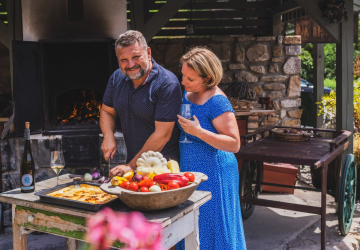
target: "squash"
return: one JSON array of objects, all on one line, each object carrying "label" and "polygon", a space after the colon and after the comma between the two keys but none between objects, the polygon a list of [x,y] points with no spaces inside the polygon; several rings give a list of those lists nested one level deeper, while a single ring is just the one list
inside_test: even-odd
[{"label": "squash", "polygon": [[[141,173],[141,175],[146,176],[150,175],[152,173],[158,174],[161,173],[168,173],[172,172],[167,168],[167,161],[160,152],[158,152],[148,151],[141,154],[140,158],[137,159],[136,163],[137,167],[136,171]],[[153,171],[156,170],[156,173]]]},{"label": "squash", "polygon": [[180,168],[178,162],[174,160],[170,159],[169,160],[167,163],[168,170],[169,168],[171,172],[172,173],[180,173]]}]

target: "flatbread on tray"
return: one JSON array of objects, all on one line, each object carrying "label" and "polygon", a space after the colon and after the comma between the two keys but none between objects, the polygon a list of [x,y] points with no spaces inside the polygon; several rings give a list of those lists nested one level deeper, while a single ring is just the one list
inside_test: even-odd
[{"label": "flatbread on tray", "polygon": [[100,187],[84,184],[80,184],[76,185],[72,185],[61,189],[51,193],[47,194],[49,196],[61,198],[78,201],[85,202],[93,204],[103,204],[113,200],[117,198],[117,196],[106,193],[99,188]]}]

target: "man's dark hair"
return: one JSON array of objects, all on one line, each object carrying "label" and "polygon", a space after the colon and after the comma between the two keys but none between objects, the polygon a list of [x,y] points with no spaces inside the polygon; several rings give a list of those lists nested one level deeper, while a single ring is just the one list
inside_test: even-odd
[{"label": "man's dark hair", "polygon": [[141,32],[134,30],[130,30],[126,32],[121,34],[116,41],[115,46],[115,50],[117,47],[121,47],[121,48],[130,46],[138,42],[141,47],[145,50],[146,50],[148,46],[146,40]]}]

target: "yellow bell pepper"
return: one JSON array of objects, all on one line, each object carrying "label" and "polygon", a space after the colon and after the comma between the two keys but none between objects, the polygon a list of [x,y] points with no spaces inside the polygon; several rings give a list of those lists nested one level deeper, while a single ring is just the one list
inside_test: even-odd
[{"label": "yellow bell pepper", "polygon": [[131,181],[132,177],[133,179],[134,173],[133,171],[130,171],[126,173],[123,175],[123,178],[128,179],[126,180]]},{"label": "yellow bell pepper", "polygon": [[123,183],[121,182],[127,181],[129,180],[123,177],[117,176],[115,176],[119,181],[119,185]]}]

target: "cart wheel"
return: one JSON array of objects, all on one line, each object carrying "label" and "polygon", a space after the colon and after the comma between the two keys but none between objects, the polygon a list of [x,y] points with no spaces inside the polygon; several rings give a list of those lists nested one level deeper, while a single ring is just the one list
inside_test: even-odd
[{"label": "cart wheel", "polygon": [[347,235],[350,229],[352,221],[354,211],[355,207],[356,191],[357,181],[357,169],[354,154],[348,154],[345,161],[343,165],[342,173],[340,182],[339,199],[339,212],[338,214],[339,228],[342,235]]},{"label": "cart wheel", "polygon": [[[240,177],[240,196],[248,197],[257,198],[259,194],[260,187],[258,187],[257,182],[258,168],[258,164],[256,161],[252,161],[244,160],[241,168]],[[245,219],[249,218],[252,214],[255,208],[255,205],[243,203],[242,201],[241,206],[241,211],[243,219]]]}]

